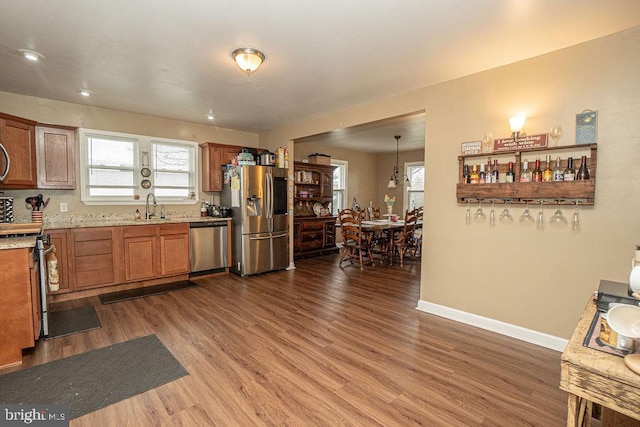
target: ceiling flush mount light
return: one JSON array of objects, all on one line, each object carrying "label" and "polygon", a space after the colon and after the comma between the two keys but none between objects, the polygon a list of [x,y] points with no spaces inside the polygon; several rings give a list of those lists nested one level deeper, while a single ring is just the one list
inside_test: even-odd
[{"label": "ceiling flush mount light", "polygon": [[522,131],[524,123],[526,119],[526,117],[522,115],[517,115],[519,116],[514,116],[509,118],[510,130],[511,128],[512,136],[513,138],[517,138],[521,136]]},{"label": "ceiling flush mount light", "polygon": [[[400,184],[399,175],[399,169],[398,165],[399,161],[399,139],[402,137],[399,135],[395,135],[394,137],[396,140],[396,163],[393,169],[387,188],[391,189],[395,188]],[[410,180],[406,175],[404,182],[406,187],[410,189]]]},{"label": "ceiling flush mount light", "polygon": [[31,50],[23,49],[18,49],[18,52],[26,59],[30,61],[36,62],[42,59],[45,59],[45,56],[37,52]]},{"label": "ceiling flush mount light", "polygon": [[243,70],[248,76],[253,73],[258,69],[265,59],[265,55],[260,51],[256,49],[252,48],[239,48],[232,51],[232,56],[239,68]]}]

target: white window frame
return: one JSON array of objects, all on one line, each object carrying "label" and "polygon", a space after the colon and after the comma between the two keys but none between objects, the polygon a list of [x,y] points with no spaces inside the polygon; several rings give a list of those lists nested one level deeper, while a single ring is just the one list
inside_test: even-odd
[{"label": "white window frame", "polygon": [[[406,212],[409,208],[409,192],[423,192],[423,202],[424,200],[424,186],[422,190],[413,190],[404,185],[403,212]],[[404,177],[410,177],[409,170],[411,168],[420,167],[424,168],[424,162],[406,162],[404,165]]]},{"label": "white window frame", "polygon": [[[183,204],[190,205],[198,203],[199,186],[198,173],[198,158],[199,154],[198,143],[193,141],[178,140],[131,134],[81,128],[79,132],[80,150],[80,178],[81,200],[85,205],[138,205],[144,202],[149,193],[154,193],[153,174],[148,178],[153,182],[149,189],[142,188],[141,183],[143,178],[140,172],[142,167],[141,160],[141,155],[144,151],[149,153],[149,165],[144,165],[152,169],[151,160],[153,143],[168,145],[184,145],[191,148],[190,171],[189,170],[192,192],[188,198],[155,197],[158,203],[171,204]],[[126,140],[134,143],[134,160],[133,165],[134,175],[133,196],[90,196],[89,191],[89,154],[88,145],[90,137],[100,137]]]},{"label": "white window frame", "polygon": [[[333,206],[332,202],[332,214],[337,215],[338,210],[341,210],[347,207],[346,205],[348,198],[348,161],[333,159],[331,159],[331,165],[336,166],[343,169],[343,188],[339,189],[333,188],[333,192],[342,191],[343,195],[342,202],[343,200],[343,206]],[[332,201],[333,199],[333,193],[332,195]]]}]

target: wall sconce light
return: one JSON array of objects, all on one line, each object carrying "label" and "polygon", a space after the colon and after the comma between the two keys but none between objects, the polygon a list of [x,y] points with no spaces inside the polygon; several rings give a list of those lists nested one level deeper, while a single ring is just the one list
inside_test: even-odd
[{"label": "wall sconce light", "polygon": [[260,51],[256,49],[252,48],[239,48],[232,51],[232,56],[237,65],[245,72],[248,76],[256,71],[261,65],[265,59],[265,55]]},{"label": "wall sconce light", "polygon": [[509,118],[510,129],[511,129],[513,139],[514,138],[518,138],[522,132],[523,126],[526,119],[526,117],[522,115],[517,115],[519,116],[514,116]]}]

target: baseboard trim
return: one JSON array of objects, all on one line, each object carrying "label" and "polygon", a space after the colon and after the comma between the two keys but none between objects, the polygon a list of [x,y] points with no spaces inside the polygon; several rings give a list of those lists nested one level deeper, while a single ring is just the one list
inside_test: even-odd
[{"label": "baseboard trim", "polygon": [[418,300],[417,310],[432,314],[462,323],[477,327],[504,335],[547,348],[561,352],[563,351],[568,343],[568,340],[503,322],[437,304],[422,300]]}]

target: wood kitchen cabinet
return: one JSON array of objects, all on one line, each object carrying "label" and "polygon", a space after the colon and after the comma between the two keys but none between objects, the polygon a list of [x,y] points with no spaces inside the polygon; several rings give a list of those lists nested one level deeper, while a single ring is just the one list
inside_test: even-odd
[{"label": "wood kitchen cabinet", "polygon": [[187,222],[183,224],[171,224],[123,227],[125,280],[130,281],[149,279],[162,276],[185,274],[189,273],[189,226]]},{"label": "wood kitchen cabinet", "polygon": [[[9,189],[13,188],[24,189],[37,187],[37,168],[36,159],[35,126],[36,122],[21,118],[0,113],[0,142],[6,149],[10,159],[10,166],[8,175],[0,184],[0,189]],[[0,172],[5,170],[4,156],[0,155]]]},{"label": "wood kitchen cabinet", "polygon": [[72,285],[74,290],[80,290],[95,287],[116,284],[116,257],[117,250],[115,246],[114,227],[98,227],[96,228],[80,228],[71,230],[71,241],[69,247],[69,258],[73,266],[72,271],[73,281]]},{"label": "wood kitchen cabinet", "polygon": [[32,283],[31,278],[38,274],[34,270],[35,266],[33,256],[34,248],[0,249],[0,296],[0,344],[0,368],[20,364],[22,360],[22,349],[35,346],[35,337],[39,335],[39,309],[35,306],[39,305],[39,298],[33,292],[38,282]]},{"label": "wood kitchen cabinet", "polygon": [[201,143],[202,183],[202,191],[222,191],[223,187],[222,170],[222,166],[231,163],[231,159],[238,154],[242,147],[233,145],[218,144],[210,142]]},{"label": "wood kitchen cabinet", "polygon": [[75,162],[76,154],[76,141],[77,129],[72,127],[52,126],[36,126],[38,184],[38,188],[55,189],[75,189],[76,185],[76,166]]},{"label": "wood kitchen cabinet", "polygon": [[335,217],[296,217],[294,220],[294,257],[298,258],[337,251],[335,236],[335,227],[336,221]]},{"label": "wood kitchen cabinet", "polygon": [[66,293],[72,291],[70,280],[68,257],[68,245],[70,230],[63,229],[59,229],[46,232],[49,234],[51,244],[55,246],[55,253],[57,260],[57,266],[59,278],[59,290],[54,292],[49,291],[50,294]]}]

